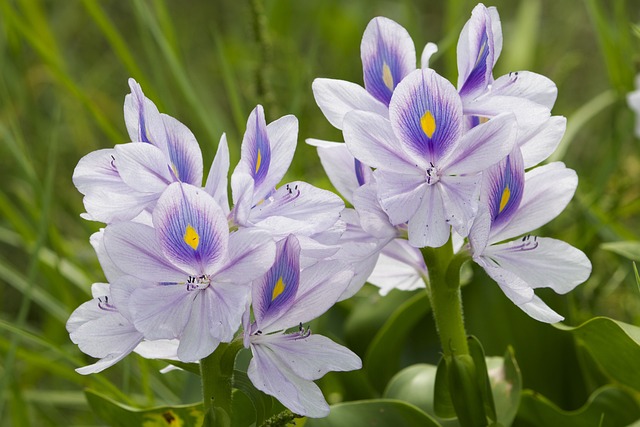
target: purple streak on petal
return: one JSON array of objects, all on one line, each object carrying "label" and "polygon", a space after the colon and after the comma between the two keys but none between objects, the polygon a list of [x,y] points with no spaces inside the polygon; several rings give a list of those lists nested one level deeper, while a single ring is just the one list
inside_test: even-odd
[{"label": "purple streak on petal", "polygon": [[361,56],[363,64],[365,89],[385,105],[389,105],[393,91],[399,82],[408,74],[415,69],[416,58],[413,43],[407,31],[397,23],[386,18],[379,17],[373,19],[367,27],[363,36],[361,47]]},{"label": "purple streak on petal", "polygon": [[[445,79],[430,69],[424,69],[415,71],[405,78],[396,89],[390,105],[390,119],[394,131],[408,147],[410,151],[429,161],[435,162],[449,151],[459,138],[462,127],[462,103],[454,87]],[[429,113],[431,117],[431,128],[425,127],[422,121]],[[432,131],[427,134],[426,129]]]},{"label": "purple streak on petal", "polygon": [[160,244],[164,253],[169,260],[179,267],[194,269],[200,274],[214,274],[226,260],[228,239],[228,230],[227,221],[221,209],[215,202],[212,197],[203,190],[187,184],[175,183],[167,188],[161,197],[153,213],[153,221]]},{"label": "purple streak on petal", "polygon": [[247,129],[244,137],[243,144],[248,146],[248,151],[251,173],[257,187],[263,182],[268,173],[271,160],[271,151],[270,142],[267,133],[264,111],[261,105],[258,105],[250,115],[247,124]]},{"label": "purple streak on petal", "polygon": [[460,90],[460,95],[465,95],[478,90],[484,90],[490,82],[488,78],[491,74],[492,65],[493,55],[490,56],[491,47],[487,33],[486,22],[484,24],[482,36],[474,53],[475,55],[475,64]]},{"label": "purple streak on petal", "polygon": [[284,311],[288,309],[295,297],[297,292],[300,278],[300,246],[297,239],[294,235],[290,235],[285,239],[281,240],[277,244],[276,258],[273,266],[254,287],[253,297],[254,305],[254,311],[258,327],[268,319],[276,317]]},{"label": "purple streak on petal", "polygon": [[171,162],[170,169],[175,176],[176,180],[198,186],[202,184],[203,165],[202,164],[202,156],[199,145],[192,132],[183,124],[179,121],[165,114],[160,114],[164,123],[166,133],[169,157]]},{"label": "purple streak on petal", "polygon": [[487,171],[486,180],[486,189],[489,208],[492,220],[492,227],[495,227],[508,221],[518,209],[522,198],[524,186],[524,169],[522,156],[520,150],[516,147],[507,157]]},{"label": "purple streak on petal", "polygon": [[133,79],[129,79],[129,84],[131,91],[131,93],[134,98],[134,103],[138,113],[138,141],[148,143],[152,143],[150,136],[148,135],[147,126],[145,119],[145,103],[146,97],[145,97],[140,85]]},{"label": "purple streak on petal", "polygon": [[365,173],[365,168],[367,168],[367,166],[363,165],[358,159],[354,159],[354,164],[355,172],[358,183],[360,187],[366,183]]}]

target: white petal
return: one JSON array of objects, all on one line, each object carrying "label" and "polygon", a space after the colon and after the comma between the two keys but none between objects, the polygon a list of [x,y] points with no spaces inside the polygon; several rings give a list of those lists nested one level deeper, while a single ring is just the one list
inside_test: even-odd
[{"label": "white petal", "polygon": [[562,294],[569,292],[589,277],[591,270],[591,263],[583,252],[562,241],[546,238],[526,236],[522,239],[498,245],[492,245],[485,250],[484,255],[493,259],[504,269],[514,273],[531,285],[533,289],[546,287],[551,288],[556,292]]},{"label": "white petal", "polygon": [[215,299],[211,297],[212,293],[208,290],[205,290],[196,294],[189,308],[190,313],[189,319],[180,336],[179,345],[177,351],[177,355],[180,360],[184,362],[196,362],[210,355],[216,348],[220,341],[215,338],[212,330],[217,324],[210,321],[209,315],[211,310],[215,307]]},{"label": "white petal", "polygon": [[349,112],[355,110],[361,110],[373,112],[384,117],[388,117],[388,108],[382,103],[376,99],[362,87],[354,83],[346,81],[322,78],[316,78],[311,85],[316,102],[327,119],[333,126],[339,129],[343,129],[343,124],[344,116]]},{"label": "white petal", "polygon": [[205,191],[210,194],[222,209],[225,215],[229,215],[228,184],[228,175],[230,163],[229,158],[229,153],[226,134],[223,134],[219,142],[216,154],[210,169],[205,186]]},{"label": "white petal", "polygon": [[126,184],[135,190],[147,193],[161,193],[174,179],[167,159],[160,149],[150,144],[138,143],[130,143],[115,146],[117,158],[117,167],[121,177]]},{"label": "white petal", "polygon": [[172,170],[175,176],[179,181],[200,187],[202,185],[203,173],[203,164],[202,153],[199,145],[193,133],[182,123],[176,119],[165,114],[161,114],[164,125],[167,138],[168,158]]},{"label": "white petal", "polygon": [[564,318],[549,307],[538,297],[534,295],[531,301],[520,305],[519,306],[524,312],[534,319],[546,323],[556,323],[561,322]]},{"label": "white petal", "polygon": [[441,190],[435,186],[427,187],[417,212],[409,219],[408,226],[408,232],[409,242],[412,246],[420,248],[425,247],[441,247],[448,241],[450,234],[450,227],[446,219],[445,207],[443,201]]},{"label": "white petal", "polygon": [[377,185],[378,196],[381,206],[389,217],[391,224],[396,225],[404,223],[410,219],[417,211],[424,197],[427,186],[423,175],[414,174],[412,175],[400,174],[376,170],[374,173]]},{"label": "white petal", "polygon": [[285,406],[295,414],[311,417],[324,417],[328,415],[330,410],[320,390],[313,382],[302,379],[281,363],[271,349],[260,346],[252,346],[253,358],[250,363],[247,373],[250,379],[256,388],[276,398]]},{"label": "white petal", "polygon": [[231,213],[233,216],[233,220],[236,224],[245,226],[248,225],[248,218],[253,205],[254,181],[252,177],[245,173],[234,172],[231,177],[231,183],[233,203],[234,205]]},{"label": "white petal", "polygon": [[510,153],[515,142],[516,132],[516,123],[513,114],[502,114],[485,123],[477,126],[468,131],[459,141],[456,149],[451,151],[449,155],[438,164],[447,174],[467,174],[479,172],[500,161]]},{"label": "white petal", "polygon": [[518,136],[518,144],[521,150],[524,162],[524,167],[528,169],[547,159],[556,149],[561,141],[566,129],[566,118],[561,116],[552,116],[538,128],[524,134]]},{"label": "white petal", "polygon": [[429,63],[431,56],[437,52],[438,50],[438,46],[434,43],[430,42],[425,45],[421,57],[421,68],[430,68]]},{"label": "white petal", "polygon": [[247,284],[264,274],[270,268],[274,261],[275,253],[275,244],[272,237],[269,233],[260,230],[252,229],[241,229],[230,234],[229,241],[228,255],[229,263],[220,270],[215,276],[215,280],[221,282]]},{"label": "white petal", "polygon": [[254,337],[253,345],[263,347],[268,346],[278,358],[282,364],[286,365],[291,371],[301,378],[310,381],[316,380],[322,377],[327,373],[333,371],[349,371],[359,369],[363,366],[359,357],[349,349],[332,341],[328,338],[321,335],[312,334],[306,337],[294,337],[291,335],[275,334],[266,336]]},{"label": "white petal", "polygon": [[469,229],[477,212],[481,178],[481,174],[473,175],[443,176],[438,184],[442,189],[441,193],[447,221],[462,237],[466,237],[469,233]]},{"label": "white petal", "polygon": [[359,216],[359,221],[362,228],[368,233],[378,238],[383,239],[392,238],[397,234],[397,230],[391,224],[387,215],[382,208],[378,200],[377,187],[374,182],[366,185],[359,188],[354,195],[354,199],[353,204]]},{"label": "white petal", "polygon": [[[329,179],[333,185],[338,191],[348,202],[352,203],[353,197],[353,193],[362,184],[358,182],[356,171],[356,160],[350,152],[345,143],[333,143],[330,145],[326,144],[321,145],[317,145],[318,154],[323,167]],[[371,179],[372,173],[369,167],[364,166],[362,169],[365,174],[365,183]]]},{"label": "white petal", "polygon": [[399,173],[410,173],[414,171],[420,171],[416,162],[423,162],[423,159],[413,158],[403,151],[399,142],[394,133],[389,120],[373,113],[358,111],[353,111],[345,116],[343,135],[347,146],[355,158],[368,165],[386,171],[391,171]]},{"label": "white petal", "polygon": [[503,96],[511,96],[530,100],[544,106],[549,109],[553,108],[557,95],[557,88],[554,82],[542,75],[527,71],[510,72],[509,74],[498,77],[492,85],[491,90],[493,94]]},{"label": "white petal", "polygon": [[129,222],[108,225],[104,233],[104,243],[106,252],[116,265],[125,273],[150,282],[171,282],[185,280],[188,275],[195,272],[186,272],[178,268],[169,262],[164,255],[156,238],[154,229],[146,225]]},{"label": "white petal", "polygon": [[423,279],[427,273],[423,258],[419,250],[409,245],[406,240],[394,239],[382,250],[377,263],[373,271],[369,277],[368,282],[380,288],[380,294],[384,296],[392,290],[395,289],[408,291],[425,287],[425,283]]},{"label": "white petal", "polygon": [[142,341],[133,351],[143,357],[149,359],[164,359],[177,360],[177,350],[179,343],[178,339],[170,340],[163,339],[163,340]]},{"label": "white petal", "polygon": [[267,125],[266,130],[271,148],[271,159],[267,175],[259,187],[255,188],[254,203],[265,197],[273,191],[278,183],[282,180],[290,165],[293,158],[297,143],[298,131],[298,121],[296,117],[292,115],[287,115]]}]

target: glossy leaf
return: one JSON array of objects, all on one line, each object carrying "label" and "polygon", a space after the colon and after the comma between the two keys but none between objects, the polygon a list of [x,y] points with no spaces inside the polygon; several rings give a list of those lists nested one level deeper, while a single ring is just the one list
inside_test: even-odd
[{"label": "glossy leaf", "polygon": [[614,380],[640,391],[640,369],[638,369],[638,361],[640,361],[640,327],[635,326],[604,317],[598,317],[590,320],[577,327],[571,327],[561,324],[555,325],[558,329],[570,332],[588,351],[605,375]]},{"label": "glossy leaf", "polygon": [[365,368],[370,375],[370,381],[379,390],[383,390],[387,383],[399,369],[403,345],[406,341],[412,329],[430,310],[428,297],[426,292],[419,292],[398,307],[377,334],[368,349],[364,362]]},{"label": "glossy leaf", "polygon": [[307,419],[304,427],[366,427],[375,426],[420,427],[441,427],[435,420],[415,406],[398,400],[382,399],[344,403],[331,406],[331,412],[328,417],[320,419]]},{"label": "glossy leaf", "polygon": [[134,426],[157,427],[162,427],[186,425],[202,425],[203,420],[202,403],[188,405],[156,407],[149,409],[139,409],[124,405],[115,401],[110,398],[92,390],[86,390],[85,393],[87,400],[94,414],[112,427],[127,427]]},{"label": "glossy leaf", "polygon": [[526,390],[523,394],[519,412],[517,418],[517,423],[528,426],[545,427],[552,426],[575,427],[592,426],[609,427],[625,427],[637,420],[640,416],[640,406],[630,393],[618,386],[605,386],[595,391],[584,406],[574,411],[566,411],[559,408],[545,397],[530,390]]},{"label": "glossy leaf", "polygon": [[447,363],[447,372],[449,389],[451,397],[459,422],[462,427],[483,427],[487,425],[487,416],[483,402],[482,395],[478,387],[478,382],[477,378],[478,374],[473,358],[469,355],[454,355]]},{"label": "glossy leaf", "polygon": [[475,366],[477,387],[480,393],[485,410],[490,420],[497,421],[496,409],[491,390],[491,386],[483,348],[479,340],[473,336],[469,336],[467,340],[469,345],[469,350]]},{"label": "glossy leaf", "polygon": [[453,402],[452,403],[449,387],[449,382],[447,370],[447,365],[445,359],[441,358],[438,364],[435,379],[433,401],[434,413],[438,416],[444,418],[452,418],[456,417],[456,414]]}]

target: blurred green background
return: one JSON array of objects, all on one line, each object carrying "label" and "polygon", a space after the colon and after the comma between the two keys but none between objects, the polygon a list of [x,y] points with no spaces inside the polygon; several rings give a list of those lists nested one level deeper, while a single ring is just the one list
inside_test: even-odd
[{"label": "blurred green background", "polygon": [[[81,220],[82,198],[70,180],[77,161],[88,152],[128,141],[122,109],[128,77],[134,77],[160,109],[188,126],[201,144],[207,171],[222,133],[227,132],[233,167],[239,156],[239,146],[249,112],[257,103],[264,104],[268,120],[294,113],[300,120],[299,146],[287,179],[301,179],[331,189],[313,148],[302,143],[308,137],[341,141],[341,134],[329,125],[315,104],[310,87],[314,77],[330,77],[362,83],[359,43],[368,20],[381,14],[397,21],[412,34],[419,56],[426,41],[437,42],[439,49],[430,66],[455,82],[457,76],[455,47],[460,29],[476,4],[472,1],[294,0],[259,0],[172,2],[165,0],[91,1],[0,0],[0,378],[0,425],[100,425],[85,401],[83,389],[88,386],[133,405],[191,402],[200,399],[198,379],[187,373],[156,374],[163,364],[132,356],[104,373],[83,378],[73,369],[92,362],[71,343],[64,326],[69,314],[90,296],[90,284],[104,279],[87,238],[102,225]],[[637,139],[633,136],[634,118],[624,99],[640,66],[640,1],[499,0],[488,4],[499,7],[505,44],[493,76],[524,69],[547,75],[557,84],[559,93],[554,113],[569,118],[568,132],[554,158],[577,170],[581,182],[576,196],[567,210],[539,234],[564,240],[586,252],[594,264],[591,278],[568,296],[539,293],[567,318],[566,323],[574,326],[595,315],[604,315],[638,325],[640,321],[640,296],[631,261],[640,257],[637,245],[602,247],[603,243],[637,241],[640,233],[640,159]],[[511,343],[522,368],[525,386],[541,392],[566,410],[581,406],[600,379],[579,376],[572,342],[560,332],[529,319],[509,304],[498,288],[477,271],[464,293],[468,331],[479,336],[488,355],[501,355]],[[348,344],[362,356],[393,308],[413,295],[397,292],[382,301],[373,288],[365,287],[358,296],[336,307],[316,325],[320,330]],[[419,361],[438,362],[438,342],[428,313],[412,333],[424,338],[404,342],[401,367]],[[321,382],[331,401],[370,397],[378,392],[356,374],[331,375]]]}]

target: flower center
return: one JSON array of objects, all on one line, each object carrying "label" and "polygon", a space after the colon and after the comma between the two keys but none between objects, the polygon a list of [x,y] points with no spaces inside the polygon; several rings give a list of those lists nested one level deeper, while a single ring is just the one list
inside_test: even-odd
[{"label": "flower center", "polygon": [[205,289],[211,284],[211,280],[209,276],[205,275],[199,276],[189,276],[186,283],[187,289],[188,291],[201,290]]},{"label": "flower center", "polygon": [[439,180],[439,175],[438,170],[432,162],[430,162],[430,166],[426,169],[425,176],[427,184],[430,185],[436,184]]}]

